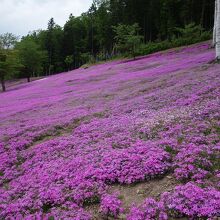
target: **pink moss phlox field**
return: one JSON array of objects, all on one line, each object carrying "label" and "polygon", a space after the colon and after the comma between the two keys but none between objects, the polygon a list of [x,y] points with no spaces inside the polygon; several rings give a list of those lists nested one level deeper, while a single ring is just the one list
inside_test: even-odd
[{"label": "pink moss phlox field", "polygon": [[144,201],[144,203],[139,207],[132,207],[128,216],[127,217],[128,220],[146,220],[146,219],[150,220],[154,220],[158,219],[159,220],[167,220],[168,218],[168,216],[165,210],[164,204],[162,202],[158,202],[156,201],[152,198],[149,198]]},{"label": "pink moss phlox field", "polygon": [[122,203],[118,197],[118,195],[116,194],[111,195],[107,194],[104,194],[101,199],[100,211],[104,216],[109,217],[109,216],[112,217],[116,218],[121,214],[123,213]]},{"label": "pink moss phlox field", "polygon": [[168,171],[170,167],[169,159],[170,160],[169,154],[162,149],[154,147],[151,147],[151,145],[147,144],[144,146],[138,146],[138,143],[135,147],[131,147],[127,149],[113,150],[107,153],[103,156],[102,163],[100,166],[101,171],[99,176],[106,182],[114,183],[116,182],[129,184],[132,183],[145,180],[148,180],[157,176],[162,175]]},{"label": "pink moss phlox field", "polygon": [[191,144],[192,145],[187,145],[181,149],[179,153],[176,155],[175,160],[176,169],[175,169],[174,173],[177,179],[183,180],[186,179],[200,180],[206,178],[215,168],[215,167],[220,160],[220,152],[219,148],[215,147],[216,146],[212,147],[204,146],[202,145],[198,146]]},{"label": "pink moss phlox field", "polygon": [[169,215],[187,216],[191,218],[213,218],[219,216],[220,158],[220,117],[219,113],[220,105],[220,68],[218,64],[208,64],[214,57],[214,50],[209,48],[209,43],[202,43],[188,47],[150,55],[133,61],[116,61],[90,67],[56,75],[37,81],[20,85],[0,95],[0,219],[72,219],[87,220],[92,219],[91,209],[86,208],[95,205],[99,206],[103,213],[116,216],[124,203],[112,195],[108,195],[111,185],[128,185],[162,178],[168,174],[173,176],[180,184],[174,191],[166,193],[158,200],[147,198],[141,207],[134,204],[127,218],[133,220],[137,216],[141,219],[169,219]]},{"label": "pink moss phlox field", "polygon": [[151,198],[146,199],[142,205],[138,207],[135,206],[131,208],[130,212],[127,218],[129,220],[147,220],[145,219],[153,220],[157,219],[160,220],[164,220],[168,219],[168,216],[179,217],[187,217],[187,219],[195,219],[199,218],[204,219],[214,219],[214,217],[219,215],[220,205],[220,192],[213,188],[202,188],[194,184],[189,182],[188,184],[182,185],[177,186],[173,192],[167,192],[162,195],[160,200],[156,201]]},{"label": "pink moss phlox field", "polygon": [[175,188],[174,192],[170,193],[164,193],[161,200],[162,200],[167,208],[167,210],[173,214],[175,216],[186,216],[191,219],[199,218],[212,219],[216,216],[219,216],[220,206],[220,192],[215,189],[210,187],[204,188],[202,188],[192,183],[187,183],[187,184],[179,186]]}]

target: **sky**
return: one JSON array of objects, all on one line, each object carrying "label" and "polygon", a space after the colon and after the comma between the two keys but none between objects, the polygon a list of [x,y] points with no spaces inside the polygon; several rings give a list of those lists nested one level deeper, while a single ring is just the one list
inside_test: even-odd
[{"label": "sky", "polygon": [[63,26],[68,19],[68,18],[71,13],[75,16],[79,16],[82,12],[86,12],[92,4],[92,0],[0,0],[0,34],[8,32],[15,34],[21,37],[25,35],[30,31],[41,29],[46,29],[48,21],[52,16],[57,24]]}]

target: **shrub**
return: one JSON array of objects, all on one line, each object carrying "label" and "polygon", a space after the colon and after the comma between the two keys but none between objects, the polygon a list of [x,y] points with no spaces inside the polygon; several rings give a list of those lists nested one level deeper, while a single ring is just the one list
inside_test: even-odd
[{"label": "shrub", "polygon": [[177,36],[174,36],[173,39],[169,40],[162,41],[156,42],[149,42],[145,44],[140,45],[137,55],[145,55],[160,51],[169,49],[171,48],[183,46],[192,44],[211,39],[211,33],[203,30],[200,25],[196,25],[193,23],[187,25],[183,28],[176,28]]}]

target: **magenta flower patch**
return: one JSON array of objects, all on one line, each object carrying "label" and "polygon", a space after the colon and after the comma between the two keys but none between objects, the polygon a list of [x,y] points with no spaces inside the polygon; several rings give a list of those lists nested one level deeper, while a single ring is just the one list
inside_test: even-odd
[{"label": "magenta flower patch", "polygon": [[[220,129],[219,104],[220,90],[219,64],[208,64],[214,57],[214,50],[209,49],[209,43],[202,43],[188,47],[154,54],[129,62],[115,61],[52,76],[42,80],[20,85],[0,95],[0,219],[69,219],[88,220],[93,218],[92,207],[100,211],[101,215],[116,218],[121,215],[131,220],[138,219],[168,219],[172,216],[185,216],[192,219],[205,218],[215,218],[219,216],[219,178],[220,169],[219,162],[220,158],[219,147],[220,139],[219,135]],[[168,174],[184,185],[178,186],[173,192],[165,193],[159,200],[147,198],[141,206],[134,204],[129,213],[120,196],[107,194],[112,184],[123,186],[160,179]]]}]

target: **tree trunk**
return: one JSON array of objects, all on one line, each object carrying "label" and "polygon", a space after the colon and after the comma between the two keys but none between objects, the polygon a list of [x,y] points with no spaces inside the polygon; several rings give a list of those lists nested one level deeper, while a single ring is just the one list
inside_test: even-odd
[{"label": "tree trunk", "polygon": [[190,23],[193,23],[193,15],[194,9],[193,11],[194,5],[194,0],[191,0],[191,7],[190,5],[191,10],[189,11],[191,11],[190,16]]},{"label": "tree trunk", "polygon": [[27,77],[27,82],[30,82],[30,76]]},{"label": "tree trunk", "polygon": [[50,77],[51,73],[51,65],[49,65],[48,74]]},{"label": "tree trunk", "polygon": [[219,60],[220,60],[220,0],[217,0],[217,10],[216,14],[217,12],[216,19],[216,25],[215,23],[216,27],[216,59]]},{"label": "tree trunk", "polygon": [[202,11],[201,15],[200,22],[201,27],[204,27],[203,23],[204,19],[205,10],[206,6],[206,0],[203,0],[202,7]]},{"label": "tree trunk", "polygon": [[5,82],[4,77],[1,77],[1,79],[2,91],[5,92],[6,90]]}]

